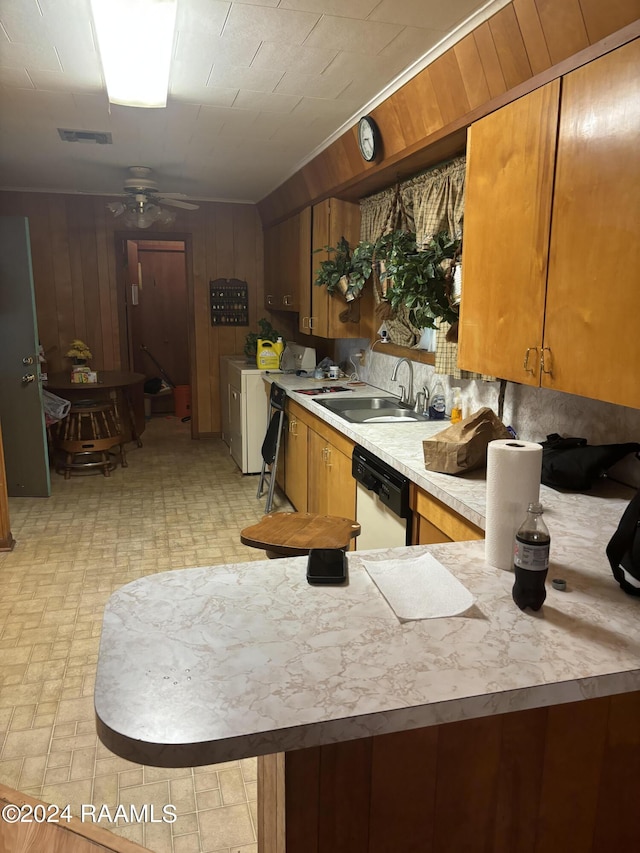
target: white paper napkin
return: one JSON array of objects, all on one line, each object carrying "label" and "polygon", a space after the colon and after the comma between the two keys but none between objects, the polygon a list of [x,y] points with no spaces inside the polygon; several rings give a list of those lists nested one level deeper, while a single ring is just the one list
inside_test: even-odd
[{"label": "white paper napkin", "polygon": [[407,621],[458,615],[470,608],[474,600],[470,592],[439,562],[431,554],[425,554],[415,558],[377,561],[361,560],[366,570],[400,621]]}]

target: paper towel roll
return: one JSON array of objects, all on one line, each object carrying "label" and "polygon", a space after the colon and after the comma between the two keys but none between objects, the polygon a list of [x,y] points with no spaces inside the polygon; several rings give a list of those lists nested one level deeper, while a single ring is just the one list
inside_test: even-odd
[{"label": "paper towel roll", "polygon": [[491,565],[508,571],[513,568],[515,534],[525,517],[529,502],[538,502],[542,464],[542,446],[537,443],[509,439],[493,440],[488,444],[487,459],[486,490],[485,562]]}]

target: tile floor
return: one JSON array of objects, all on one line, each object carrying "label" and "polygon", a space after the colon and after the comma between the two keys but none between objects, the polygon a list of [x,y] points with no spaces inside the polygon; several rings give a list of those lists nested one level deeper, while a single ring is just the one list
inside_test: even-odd
[{"label": "tile floor", "polygon": [[[112,591],[143,575],[171,569],[263,559],[264,553],[241,545],[238,531],[260,519],[265,501],[256,500],[257,476],[243,476],[228,455],[228,448],[219,440],[191,441],[190,426],[173,417],[157,417],[148,422],[141,449],[128,445],[128,469],[117,468],[108,479],[97,474],[73,476],[69,481],[52,472],[52,496],[48,499],[10,499],[11,529],[17,543],[13,552],[0,554],[0,782],[60,807],[68,803],[76,814],[81,803],[107,806],[155,804],[156,814],[168,803],[176,806],[178,818],[174,823],[99,824],[158,853],[256,853],[256,760],[249,759],[206,767],[170,770],[136,765],[112,755],[96,738],[93,705],[93,690],[103,608]],[[276,500],[275,509],[291,507]]]}]

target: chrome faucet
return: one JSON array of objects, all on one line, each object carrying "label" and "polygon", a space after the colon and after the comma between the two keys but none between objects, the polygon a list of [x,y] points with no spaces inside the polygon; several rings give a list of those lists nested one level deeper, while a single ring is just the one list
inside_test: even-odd
[{"label": "chrome faucet", "polygon": [[413,369],[412,362],[404,356],[395,363],[390,381],[397,381],[397,375],[400,364],[406,363],[409,369],[409,383],[406,390],[404,386],[400,385],[401,391],[401,402],[412,406],[414,405],[413,392]]}]

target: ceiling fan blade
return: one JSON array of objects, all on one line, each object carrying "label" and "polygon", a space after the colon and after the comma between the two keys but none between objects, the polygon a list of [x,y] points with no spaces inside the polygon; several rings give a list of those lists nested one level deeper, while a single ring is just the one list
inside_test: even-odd
[{"label": "ceiling fan blade", "polygon": [[158,196],[158,201],[163,204],[187,210],[195,210],[199,209],[199,205],[194,204],[175,199],[170,198],[165,196]]}]

